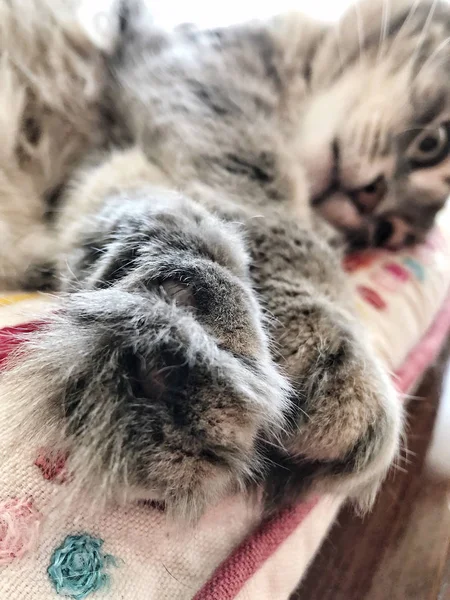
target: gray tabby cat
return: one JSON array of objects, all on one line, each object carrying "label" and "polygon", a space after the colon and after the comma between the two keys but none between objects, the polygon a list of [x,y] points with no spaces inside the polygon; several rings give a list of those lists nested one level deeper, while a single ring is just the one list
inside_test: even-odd
[{"label": "gray tabby cat", "polygon": [[69,451],[75,489],[89,488],[98,497],[148,498],[163,501],[174,516],[194,518],[229,494],[262,487],[268,511],[290,503],[311,489],[331,489],[350,494],[368,504],[397,452],[402,418],[398,398],[355,319],[336,247],[342,234],[351,244],[399,246],[423,237],[450,190],[450,104],[446,45],[450,28],[450,9],[442,2],[363,1],[334,27],[317,24],[298,14],[212,31],[183,27],[169,34],[152,25],[151,6],[135,0],[113,3],[104,37],[93,27],[89,42],[68,2],[33,0],[9,0],[0,6],[3,131],[1,201],[9,238],[2,248],[5,283],[23,281],[28,263],[45,263],[56,255],[58,286],[69,293],[57,314],[29,340],[4,380],[4,390],[17,401],[18,435]]}]

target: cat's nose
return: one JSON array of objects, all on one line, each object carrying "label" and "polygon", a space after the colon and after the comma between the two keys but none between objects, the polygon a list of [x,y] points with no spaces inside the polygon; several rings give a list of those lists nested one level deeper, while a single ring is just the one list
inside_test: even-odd
[{"label": "cat's nose", "polygon": [[392,216],[388,217],[381,217],[376,223],[373,234],[373,245],[376,247],[383,247],[395,250],[409,244],[414,234],[409,224],[408,224],[401,218],[397,216]]},{"label": "cat's nose", "polygon": [[381,247],[385,246],[393,234],[394,230],[393,224],[388,219],[381,219],[375,227],[374,233],[373,242],[376,247]]}]

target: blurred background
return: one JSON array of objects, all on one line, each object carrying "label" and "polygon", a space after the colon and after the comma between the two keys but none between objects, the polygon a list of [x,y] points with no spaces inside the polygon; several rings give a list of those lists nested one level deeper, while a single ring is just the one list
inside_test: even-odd
[{"label": "blurred background", "polygon": [[230,0],[223,2],[214,2],[202,0],[169,0],[163,3],[155,3],[155,12],[158,22],[167,27],[171,27],[182,22],[191,22],[203,27],[207,27],[231,24],[235,22],[256,18],[261,19],[279,13],[295,9],[306,13],[316,18],[329,21],[338,18],[345,8],[353,3],[349,0]]}]

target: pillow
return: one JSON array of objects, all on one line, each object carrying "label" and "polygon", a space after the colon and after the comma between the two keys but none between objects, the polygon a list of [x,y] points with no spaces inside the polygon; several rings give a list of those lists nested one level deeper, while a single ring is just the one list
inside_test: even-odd
[{"label": "pillow", "polygon": [[[33,448],[25,455],[8,451],[8,421],[11,416],[7,398],[0,396],[0,454],[2,461],[0,476],[0,598],[11,600],[50,600],[65,596],[76,600],[104,598],[117,600],[286,600],[301,578],[337,513],[344,498],[329,496],[310,499],[261,525],[258,509],[248,505],[239,496],[208,512],[194,530],[183,530],[170,524],[156,505],[143,503],[121,507],[111,507],[103,515],[93,514],[81,498],[76,511],[63,508],[58,502],[67,479],[63,456],[52,456],[47,448]],[[450,327],[450,210],[445,210],[425,245],[393,254],[383,250],[346,258],[345,265],[354,288],[356,309],[369,330],[376,350],[391,372],[401,395],[412,390],[441,347]],[[17,341],[17,332],[33,330],[33,322],[44,317],[52,307],[51,298],[44,295],[3,294],[0,299],[0,363]]]}]

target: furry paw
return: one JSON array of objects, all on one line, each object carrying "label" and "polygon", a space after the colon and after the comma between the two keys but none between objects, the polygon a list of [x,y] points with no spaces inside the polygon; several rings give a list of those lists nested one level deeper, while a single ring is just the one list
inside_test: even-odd
[{"label": "furry paw", "polygon": [[266,450],[271,470],[266,479],[266,498],[269,510],[294,502],[311,490],[329,490],[355,497],[363,508],[369,504],[397,452],[402,422],[400,403],[385,371],[377,361],[373,350],[365,341],[364,331],[349,310],[351,296],[336,252],[311,230],[300,229],[298,225],[275,216],[271,221],[252,223],[252,251],[255,267],[252,272],[263,300],[273,317],[271,333],[279,350],[277,360],[290,379],[294,390],[294,407],[290,417],[290,429],[283,439],[283,450],[269,445]]},{"label": "furry paw", "polygon": [[[285,452],[270,450],[272,460],[287,469],[292,474],[288,477],[277,468],[268,480],[267,497],[269,503],[278,505],[289,501],[300,493],[311,489],[337,492],[352,497],[363,511],[370,507],[381,483],[397,453],[402,426],[402,408],[395,390],[386,373],[363,340],[363,332],[343,311],[339,312],[326,302],[315,301],[303,308],[302,331],[297,331],[299,345],[296,352],[287,358],[287,368],[295,383],[296,399],[291,433],[285,441]],[[298,365],[304,365],[300,372]]]},{"label": "furry paw", "polygon": [[[261,472],[260,439],[275,439],[283,428],[290,388],[271,360],[258,306],[245,274],[245,264],[239,261],[238,246],[221,245],[222,223],[187,202],[168,206],[156,203],[127,207],[128,221],[118,213],[110,220],[103,240],[97,235],[97,254],[87,261],[91,248],[83,243],[71,268],[80,285],[90,290],[70,293],[47,325],[25,343],[3,383],[18,403],[15,412],[21,419],[15,436],[34,440],[39,447],[45,442],[70,456],[68,467],[78,490],[88,489],[99,498],[149,499],[164,502],[171,513],[187,519],[198,517],[206,507],[246,487]],[[106,214],[115,214],[112,205]]]}]

